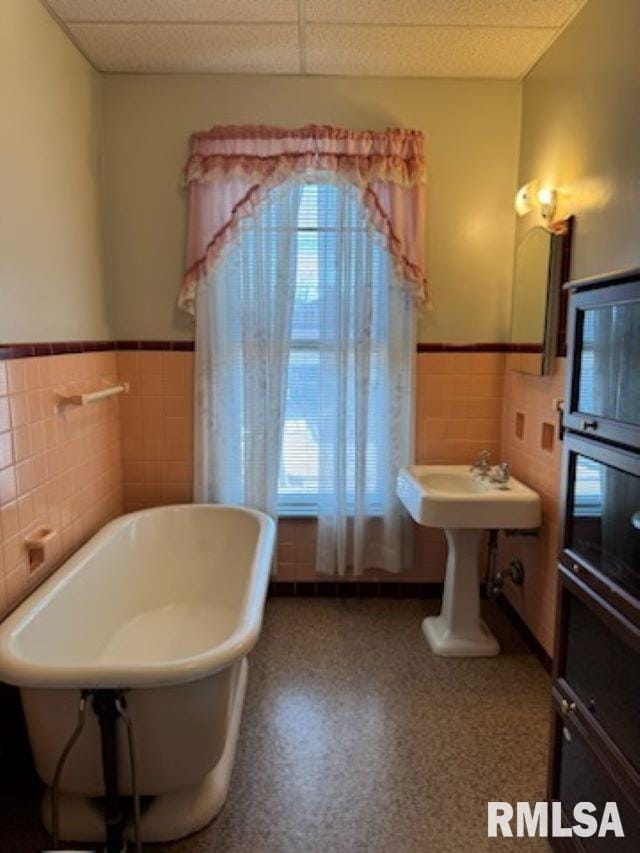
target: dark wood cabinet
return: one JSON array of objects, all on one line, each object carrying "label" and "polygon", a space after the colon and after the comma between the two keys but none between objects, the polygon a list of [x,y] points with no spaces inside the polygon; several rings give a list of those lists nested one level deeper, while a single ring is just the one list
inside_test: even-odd
[{"label": "dark wood cabinet", "polygon": [[577,575],[630,619],[640,624],[640,453],[569,432],[565,434],[563,484],[563,520],[561,531],[560,563],[569,571]]},{"label": "dark wood cabinet", "polygon": [[585,435],[639,448],[640,441],[640,269],[569,284],[568,379],[565,400],[565,427]]},{"label": "dark wood cabinet", "polygon": [[560,801],[567,825],[575,803],[589,800],[601,809],[605,802],[616,801],[625,833],[625,838],[573,837],[553,840],[554,849],[565,851],[623,852],[640,850],[640,269],[570,283],[568,367],[565,403],[562,501],[558,569],[558,609],[554,659],[553,714],[548,799]]},{"label": "dark wood cabinet", "polygon": [[607,802],[616,802],[625,837],[615,838],[609,834],[604,837],[562,838],[562,845],[553,845],[559,850],[593,851],[593,853],[637,853],[640,836],[640,815],[634,793],[623,787],[603,756],[601,745],[596,743],[593,733],[578,714],[566,716],[563,710],[564,697],[558,694],[554,697],[554,711],[556,736],[555,799],[562,801],[563,825],[571,825],[573,809],[578,802],[589,802],[597,806],[599,816]]}]

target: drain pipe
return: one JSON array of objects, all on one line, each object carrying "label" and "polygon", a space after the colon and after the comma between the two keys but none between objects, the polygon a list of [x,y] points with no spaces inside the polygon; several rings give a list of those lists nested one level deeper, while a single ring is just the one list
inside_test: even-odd
[{"label": "drain pipe", "polygon": [[[497,570],[498,530],[489,529],[487,568],[486,592],[487,598],[493,598],[502,593],[506,581],[510,580],[517,586],[522,586],[524,579],[524,564],[518,559],[511,560],[508,566],[498,572]],[[506,536],[538,536],[538,530],[504,530]]]},{"label": "drain pipe", "polygon": [[118,793],[118,753],[117,722],[120,716],[120,708],[122,704],[122,691],[110,689],[101,689],[96,691],[93,697],[93,709],[100,724],[103,774],[105,793],[105,828],[107,853],[121,853],[123,846],[125,816]]}]

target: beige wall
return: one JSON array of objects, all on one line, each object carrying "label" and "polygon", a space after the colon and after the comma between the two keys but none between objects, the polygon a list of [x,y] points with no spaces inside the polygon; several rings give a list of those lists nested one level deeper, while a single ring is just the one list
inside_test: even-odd
[{"label": "beige wall", "polygon": [[[543,183],[560,188],[562,192],[559,215],[576,214],[572,274],[573,279],[639,264],[640,258],[640,3],[636,0],[590,0],[525,79],[523,89],[520,185],[537,177]],[[537,213],[522,218],[519,228],[527,228],[537,220]]]},{"label": "beige wall", "polygon": [[0,342],[83,339],[101,339],[109,336],[106,317],[100,207],[100,79],[36,0],[2,0],[0,7],[0,114],[2,211],[0,233]]},{"label": "beige wall", "polygon": [[104,106],[109,282],[114,329],[118,338],[179,338],[193,335],[187,320],[175,310],[175,298],[183,267],[185,194],[180,182],[190,132],[216,124],[261,123],[295,126],[311,122],[339,124],[354,128],[381,128],[394,125],[422,128],[427,135],[428,174],[428,270],[436,310],[421,318],[420,335],[424,341],[478,341],[505,340],[508,320],[514,236],[513,195],[516,185],[519,138],[520,83],[509,82],[376,79],[178,75],[107,75],[104,79]]},{"label": "beige wall", "polygon": [[[571,277],[576,278],[640,264],[640,5],[637,0],[590,0],[523,82],[520,184],[537,178],[564,191],[558,215],[576,214]],[[516,555],[525,565],[525,584],[520,588],[507,587],[507,595],[550,655],[553,650],[561,454],[554,426],[558,423],[552,400],[563,395],[564,359],[558,359],[554,376],[540,378],[518,374],[509,369],[515,356],[510,356],[505,379],[502,453],[513,465],[514,473],[537,490],[542,496],[543,522],[540,538],[534,542],[525,539],[506,542],[501,547],[501,565]],[[514,434],[516,412],[525,417],[524,434],[520,439]],[[543,447],[542,425],[554,430],[552,448]],[[518,229],[526,229],[540,220],[532,213],[520,221]]]}]

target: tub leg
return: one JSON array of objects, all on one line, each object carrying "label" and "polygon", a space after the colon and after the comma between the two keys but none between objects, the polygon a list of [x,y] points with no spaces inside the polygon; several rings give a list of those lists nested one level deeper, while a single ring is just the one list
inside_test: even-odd
[{"label": "tub leg", "polygon": [[123,846],[123,837],[125,818],[118,792],[118,776],[117,723],[119,716],[117,705],[119,694],[118,690],[96,690],[93,700],[93,708],[99,721],[101,736],[101,745],[103,774],[105,793],[105,821],[106,847],[107,853],[121,853]]}]

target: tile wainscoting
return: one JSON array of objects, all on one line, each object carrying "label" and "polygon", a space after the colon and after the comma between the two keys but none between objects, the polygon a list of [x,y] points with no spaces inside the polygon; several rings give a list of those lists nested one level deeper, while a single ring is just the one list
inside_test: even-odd
[{"label": "tile wainscoting", "polygon": [[510,461],[513,474],[541,494],[543,519],[539,537],[500,537],[499,563],[502,568],[512,559],[520,559],[526,569],[523,587],[506,586],[507,598],[550,656],[553,652],[553,642],[555,625],[559,500],[562,445],[559,435],[559,414],[554,403],[564,395],[565,358],[557,358],[554,375],[539,377],[517,372],[516,368],[522,366],[522,355],[508,355],[504,379],[504,401],[501,437],[501,456]]},{"label": "tile wainscoting", "polygon": [[[119,379],[130,383],[131,393],[120,400],[124,494],[125,510],[191,499],[193,454],[193,353],[157,351],[117,352]],[[469,463],[485,448],[489,448],[496,460],[499,450],[505,353],[463,351],[418,353],[416,357],[416,462]],[[302,582],[332,580],[314,572],[316,525],[314,519],[282,519],[279,525],[277,580]],[[446,550],[442,531],[415,527],[414,565],[399,577],[380,571],[368,570],[361,580],[376,582],[436,582],[442,580]]]},{"label": "tile wainscoting", "polygon": [[130,350],[116,352],[119,380],[129,382],[130,393],[120,399],[120,420],[122,451],[122,468],[125,512],[151,506],[191,501],[193,489],[193,352]]},{"label": "tile wainscoting", "polygon": [[[0,617],[50,574],[54,568],[108,521],[122,513],[123,508],[120,448],[120,421],[117,399],[109,399],[87,407],[59,407],[58,394],[76,394],[91,391],[118,381],[115,352],[90,351],[73,354],[37,356],[0,361]],[[27,535],[41,527],[48,527],[56,532],[43,563],[34,570],[30,569],[24,541]]]},{"label": "tile wainscoting", "polygon": [[[106,521],[124,511],[192,499],[193,437],[193,351],[190,342],[122,342],[109,343],[37,344],[0,347],[0,431],[0,615],[8,610]],[[510,368],[526,355],[505,353],[505,345],[432,345],[422,346],[416,356],[415,445],[417,463],[469,463],[486,447],[495,459],[510,459],[515,473],[543,493],[545,525],[541,539],[534,544],[538,555],[534,568],[530,550],[524,563],[529,569],[525,589],[510,594],[513,603],[546,647],[553,622],[551,559],[559,464],[557,440],[552,451],[535,448],[536,422],[550,421],[549,398],[562,395],[559,375],[548,380],[521,376]],[[279,526],[277,581],[302,583],[331,581],[314,572],[316,526],[313,519],[282,519]],[[399,577],[370,569],[361,582],[427,584],[442,581],[446,552],[442,531],[415,527],[413,564]],[[129,394],[82,409],[56,411],[55,394],[94,389],[114,381],[130,383]],[[23,538],[41,523],[58,530],[56,543],[46,564],[29,574]],[[528,414],[523,440],[512,437],[514,412]],[[511,542],[501,547],[501,559],[534,541],[527,538],[527,544]]]}]

